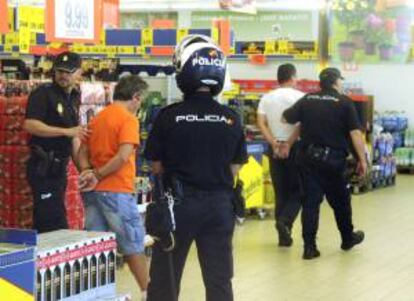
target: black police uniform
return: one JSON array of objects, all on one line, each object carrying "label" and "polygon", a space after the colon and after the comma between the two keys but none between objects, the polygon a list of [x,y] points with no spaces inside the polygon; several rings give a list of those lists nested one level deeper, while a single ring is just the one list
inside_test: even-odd
[{"label": "black police uniform", "polygon": [[285,111],[283,115],[287,122],[293,124],[301,122],[301,149],[299,159],[305,194],[302,210],[303,236],[305,247],[316,247],[316,236],[318,228],[320,204],[325,196],[333,209],[338,227],[344,244],[350,243],[353,238],[353,231],[351,201],[351,196],[349,186],[345,174],[346,159],[350,142],[350,132],[360,128],[356,111],[352,102],[348,97],[340,94],[335,89],[327,89],[317,93],[309,94],[299,101],[292,107]]},{"label": "black police uniform", "polygon": [[[34,205],[33,220],[34,228],[40,232],[45,232],[67,228],[68,226],[64,202],[67,183],[67,166],[72,149],[72,138],[68,137],[44,138],[45,137],[32,136],[30,141],[31,155],[27,168],[28,181],[32,189],[34,200]],[[29,98],[26,115],[26,119],[33,119],[41,121],[50,126],[65,128],[69,128],[78,126],[78,116],[80,101],[80,92],[74,88],[69,95],[59,86],[54,83],[42,85],[32,92]]]},{"label": "black police uniform", "polygon": [[[174,207],[176,222],[176,248],[172,251],[175,280],[178,289],[184,266],[191,244],[195,239],[208,301],[228,301],[233,300],[231,279],[233,275],[232,242],[235,220],[234,207],[232,203],[233,176],[230,168],[231,164],[244,164],[247,160],[247,155],[244,134],[237,114],[230,109],[217,103],[210,93],[197,93],[185,97],[184,101],[165,108],[158,117],[150,134],[145,152],[146,159],[157,161],[161,161],[165,172],[177,178],[183,184],[183,198]],[[148,293],[148,301],[163,301],[176,300],[170,283],[168,268],[168,255],[157,246],[155,246],[151,266]]]}]

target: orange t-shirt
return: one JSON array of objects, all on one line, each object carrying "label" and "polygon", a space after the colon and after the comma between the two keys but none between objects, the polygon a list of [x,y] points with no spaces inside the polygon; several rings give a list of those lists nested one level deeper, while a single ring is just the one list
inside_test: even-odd
[{"label": "orange t-shirt", "polygon": [[[118,151],[121,144],[132,144],[137,147],[139,144],[139,124],[137,118],[121,105],[117,104],[111,104],[103,110],[90,122],[89,126],[91,133],[86,142],[89,149],[89,158],[90,162],[94,168],[99,168],[105,165]],[[95,189],[97,191],[130,193],[134,192],[134,181],[136,174],[135,160],[136,156],[134,152],[122,168],[104,178],[100,181]]]}]

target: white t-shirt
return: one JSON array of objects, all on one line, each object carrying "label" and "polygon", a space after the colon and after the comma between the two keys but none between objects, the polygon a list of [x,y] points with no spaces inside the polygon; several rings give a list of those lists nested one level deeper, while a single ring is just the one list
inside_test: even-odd
[{"label": "white t-shirt", "polygon": [[279,88],[264,95],[260,101],[258,108],[258,114],[265,115],[271,132],[274,138],[278,140],[285,141],[288,139],[293,132],[294,126],[282,122],[282,115],[285,110],[289,108],[305,95],[304,93],[298,90],[291,88]]}]

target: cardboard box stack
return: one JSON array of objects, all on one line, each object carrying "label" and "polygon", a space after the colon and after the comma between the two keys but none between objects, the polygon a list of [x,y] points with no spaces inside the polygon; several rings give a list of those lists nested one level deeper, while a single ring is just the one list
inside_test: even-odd
[{"label": "cardboard box stack", "polygon": [[111,233],[78,231],[70,230],[60,230],[39,235],[37,259],[36,296],[36,301],[61,300],[73,301],[96,300],[108,296],[112,296],[116,294],[115,280],[116,258],[116,244],[115,235]]}]

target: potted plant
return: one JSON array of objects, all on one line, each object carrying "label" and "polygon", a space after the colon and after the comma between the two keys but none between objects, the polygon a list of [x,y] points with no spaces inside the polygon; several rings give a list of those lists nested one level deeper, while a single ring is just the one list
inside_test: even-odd
[{"label": "potted plant", "polygon": [[364,48],[365,43],[364,39],[363,20],[373,8],[373,4],[374,0],[334,0],[332,3],[332,8],[335,13],[336,20],[345,27],[346,40],[338,44],[338,49],[339,55],[342,61],[352,61],[355,53],[355,49],[359,49]]},{"label": "potted plant", "polygon": [[391,19],[389,19],[384,22],[383,30],[382,28],[381,44],[379,45],[379,49],[380,59],[386,61],[391,59],[393,54],[393,49],[395,42],[395,21]]},{"label": "potted plant", "polygon": [[379,16],[375,14],[370,14],[366,19],[365,45],[365,54],[368,55],[375,55],[376,53],[378,43],[380,43],[382,38],[383,23],[384,23],[383,19]]}]

